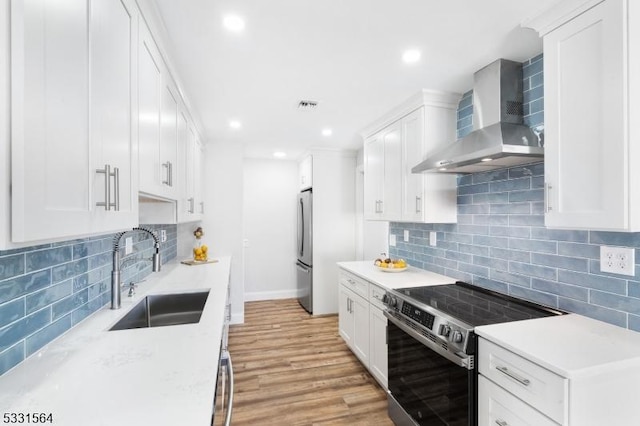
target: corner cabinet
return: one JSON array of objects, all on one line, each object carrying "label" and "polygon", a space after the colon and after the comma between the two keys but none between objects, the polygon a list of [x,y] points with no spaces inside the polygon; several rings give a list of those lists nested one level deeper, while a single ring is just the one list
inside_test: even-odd
[{"label": "corner cabinet", "polygon": [[634,122],[640,111],[635,99],[640,99],[640,78],[637,71],[640,67],[640,5],[630,0],[580,1],[563,1],[542,15],[524,24],[535,29],[544,37],[545,113],[545,196],[546,205],[545,226],[554,228],[591,229],[618,231],[640,231],[640,175],[635,165],[640,163],[640,143]]},{"label": "corner cabinet", "polygon": [[385,293],[383,289],[346,271],[341,269],[339,273],[339,333],[347,345],[380,384],[383,388],[387,389],[387,354],[386,331],[387,321],[382,312],[384,308],[382,302],[382,297]]},{"label": "corner cabinet", "polygon": [[127,228],[137,224],[137,45],[138,11],[133,1],[95,2],[69,1],[61,8],[53,2],[31,2],[16,0],[11,2],[11,97],[12,159],[12,242],[25,242],[103,232]]},{"label": "corner cabinet", "polygon": [[370,126],[363,134],[364,140],[364,211],[365,219],[412,222],[453,223],[457,222],[456,205],[457,185],[455,176],[436,174],[412,174],[411,169],[425,158],[428,152],[441,144],[454,141],[456,136],[456,110],[460,95],[428,90],[424,90]]}]

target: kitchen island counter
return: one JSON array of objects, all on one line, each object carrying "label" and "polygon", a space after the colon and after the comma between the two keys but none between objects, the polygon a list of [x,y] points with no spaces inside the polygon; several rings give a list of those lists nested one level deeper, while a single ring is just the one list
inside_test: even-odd
[{"label": "kitchen island counter", "polygon": [[[70,426],[101,425],[191,425],[210,425],[215,393],[220,348],[225,317],[225,306],[230,270],[230,257],[222,257],[215,263],[193,266],[188,266],[173,262],[164,265],[161,272],[152,274],[138,288],[134,297],[122,296],[122,309],[114,310],[103,308],[56,340],[44,347],[0,378],[0,412],[5,413],[52,413],[52,422],[46,424]],[[136,304],[149,294],[195,292],[210,289],[200,322],[191,324],[113,331],[108,330]]]}]

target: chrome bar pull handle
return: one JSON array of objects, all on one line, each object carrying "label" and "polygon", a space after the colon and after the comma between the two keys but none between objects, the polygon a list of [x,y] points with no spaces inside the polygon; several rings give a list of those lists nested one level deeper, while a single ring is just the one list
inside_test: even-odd
[{"label": "chrome bar pull handle", "polygon": [[119,169],[118,167],[114,167],[112,175],[113,175],[114,179],[114,203],[111,205],[113,206],[115,211],[120,211],[120,186]]},{"label": "chrome bar pull handle", "polygon": [[545,213],[549,212],[553,209],[552,208],[550,204],[550,192],[552,188],[553,188],[551,184],[547,183],[545,183],[544,196],[545,196],[544,201],[544,209]]},{"label": "chrome bar pull handle", "polygon": [[498,426],[509,426],[509,424],[505,421],[500,419],[496,419],[495,422]]},{"label": "chrome bar pull handle", "polygon": [[191,198],[188,198],[189,206],[188,213],[193,214],[194,212],[194,201],[195,201],[193,197],[189,197]]},{"label": "chrome bar pull handle", "polygon": [[169,166],[169,174],[168,179],[170,188],[171,187],[173,187],[173,166],[172,162],[168,162]]},{"label": "chrome bar pull handle", "polygon": [[170,186],[170,162],[166,161],[168,162],[162,163],[162,167],[166,169],[166,179],[162,181],[162,184],[169,186]]},{"label": "chrome bar pull handle", "polygon": [[421,213],[421,210],[422,200],[420,196],[416,196],[416,213]]},{"label": "chrome bar pull handle", "polygon": [[204,214],[204,202],[202,202],[204,201],[200,202],[200,214]]},{"label": "chrome bar pull handle", "polygon": [[110,186],[111,170],[110,165],[105,164],[104,169],[96,169],[96,173],[105,175],[104,196],[105,202],[96,202],[96,206],[105,208],[105,211],[109,211],[112,205],[111,203],[110,196],[111,190]]},{"label": "chrome bar pull handle", "polygon": [[530,384],[530,380],[523,378],[512,372],[506,367],[502,366],[496,366],[496,370],[511,378],[521,384],[525,386],[529,386]]}]

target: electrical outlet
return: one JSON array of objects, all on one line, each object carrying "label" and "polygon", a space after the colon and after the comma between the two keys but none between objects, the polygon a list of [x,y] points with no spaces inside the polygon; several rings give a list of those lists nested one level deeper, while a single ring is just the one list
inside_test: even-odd
[{"label": "electrical outlet", "polygon": [[396,235],[392,234],[389,237],[389,245],[393,247],[397,246],[396,245]]},{"label": "electrical outlet", "polygon": [[437,233],[434,231],[430,231],[429,236],[429,242],[430,246],[436,246],[437,244]]},{"label": "electrical outlet", "polygon": [[128,255],[132,253],[133,249],[133,242],[132,237],[129,237],[125,238],[125,255]]},{"label": "electrical outlet", "polygon": [[622,247],[600,246],[600,269],[602,272],[606,272],[631,276],[635,276],[635,249],[631,248]]},{"label": "electrical outlet", "polygon": [[164,229],[160,231],[160,238],[161,242],[165,242],[167,241],[167,237],[166,230],[164,230]]},{"label": "electrical outlet", "polygon": [[409,235],[409,230],[404,230],[403,235],[404,242],[409,242],[410,234]]}]

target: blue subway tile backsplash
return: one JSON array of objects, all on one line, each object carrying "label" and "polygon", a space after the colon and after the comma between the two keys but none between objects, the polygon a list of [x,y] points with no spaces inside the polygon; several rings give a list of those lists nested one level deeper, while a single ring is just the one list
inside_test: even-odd
[{"label": "blue subway tile backsplash", "polygon": [[[109,303],[110,299],[111,251],[115,234],[111,234],[5,251],[0,251],[0,375],[17,365],[42,347]],[[151,258],[153,243],[144,232],[131,233],[134,242],[132,255],[123,260],[125,266],[122,271],[122,281],[140,280],[151,272],[151,263],[142,259]],[[161,244],[162,263],[175,258],[177,254],[177,225],[154,225],[148,227],[154,230],[165,229],[167,234],[167,241]]]},{"label": "blue subway tile backsplash", "polygon": [[[489,289],[591,317],[640,332],[640,233],[547,229],[544,225],[544,162],[529,165],[467,175],[458,176],[458,223],[454,224],[391,223],[388,231],[401,241],[405,229],[410,231],[410,241],[398,243],[389,250],[392,256],[405,258],[412,266],[443,274]],[[544,103],[543,56],[539,55],[523,63],[525,113],[524,122],[537,131],[543,131]],[[636,249],[636,277],[631,277],[600,272],[600,245],[632,247]],[[460,102],[457,125],[458,137],[466,135],[472,127],[473,92],[466,92]],[[429,234],[436,230],[437,246],[429,246]]]}]

